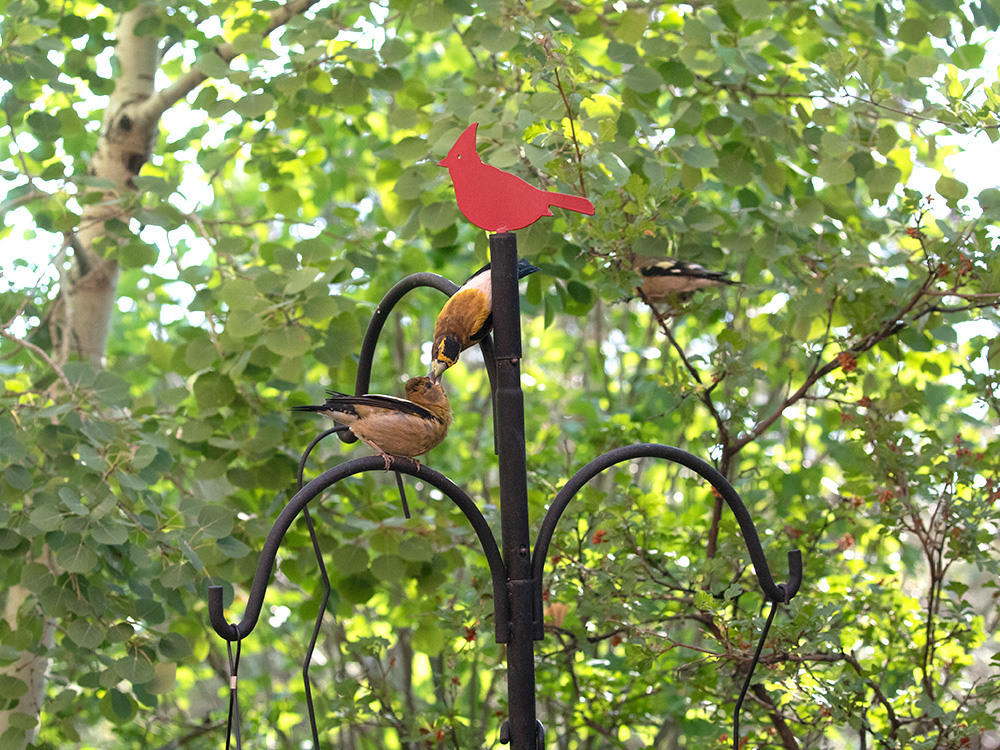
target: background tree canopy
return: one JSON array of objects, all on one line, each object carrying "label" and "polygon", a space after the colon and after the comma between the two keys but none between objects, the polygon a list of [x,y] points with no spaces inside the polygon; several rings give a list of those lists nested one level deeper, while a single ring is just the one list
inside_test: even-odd
[{"label": "background tree canopy", "polygon": [[[408,273],[433,270],[459,283],[486,260],[486,238],[459,215],[441,159],[462,129],[476,121],[484,160],[546,187],[588,195],[598,209],[591,219],[563,212],[518,234],[520,252],[540,267],[522,297],[530,493],[535,523],[567,476],[604,450],[637,441],[672,443],[715,462],[752,510],[780,579],[789,547],[805,551],[805,587],[775,623],[743,717],[749,747],[998,747],[998,393],[999,189],[971,190],[945,166],[959,135],[997,141],[1000,83],[978,69],[1000,21],[998,0],[910,0],[840,3],[741,0],[673,5],[583,0],[387,0],[380,2],[57,3],[2,1],[0,169],[5,182],[0,329],[0,547],[4,616],[0,626],[0,743],[4,748],[219,747],[225,729],[226,649],[208,626],[206,586],[225,582],[229,614],[239,615],[264,534],[294,491],[297,456],[323,425],[288,408],[353,386],[361,336],[383,292]],[[731,743],[731,710],[762,621],[762,599],[731,515],[696,477],[652,461],[606,471],[572,506],[553,542],[546,581],[546,639],[537,647],[540,715],[553,747],[699,747]],[[492,593],[475,537],[457,511],[428,488],[409,484],[414,519],[403,521],[393,477],[376,471],[342,483],[312,506],[335,589],[313,670],[322,741],[335,748],[493,747],[506,708],[502,649],[492,642]],[[259,747],[300,747],[309,742],[299,665],[318,605],[317,564],[301,523],[287,537],[263,620],[245,647],[241,678],[244,732]],[[458,417],[445,443],[425,459],[474,495],[499,532],[488,379],[473,350],[445,378]],[[444,296],[430,289],[407,296],[381,339],[371,389],[398,394],[406,377],[427,372],[431,327]],[[730,273],[743,284],[654,310],[633,299],[632,253],[675,256]],[[366,452],[331,441],[311,461],[308,474]]]}]

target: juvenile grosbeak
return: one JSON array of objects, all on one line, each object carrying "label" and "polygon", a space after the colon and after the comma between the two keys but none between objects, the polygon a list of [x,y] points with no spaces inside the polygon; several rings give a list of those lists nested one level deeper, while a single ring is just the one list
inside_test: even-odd
[{"label": "juvenile grosbeak", "polygon": [[[481,268],[447,301],[436,319],[432,349],[431,379],[437,383],[445,370],[457,362],[461,352],[480,341],[489,333],[492,323],[492,284],[490,263]],[[541,269],[523,259],[518,260],[518,279],[522,278]]]},{"label": "juvenile grosbeak", "polygon": [[321,413],[348,427],[353,434],[373,448],[385,460],[385,469],[389,470],[393,456],[412,458],[424,454],[442,442],[452,421],[452,414],[447,396],[441,385],[427,377],[414,377],[405,384],[405,398],[377,394],[351,395],[329,390],[325,404],[296,406],[293,410]]},{"label": "juvenile grosbeak", "polygon": [[738,284],[722,272],[711,271],[696,263],[673,258],[654,258],[646,256],[634,255],[632,264],[642,277],[642,290],[648,300],[657,301],[681,295],[681,299],[695,290],[707,287]]}]

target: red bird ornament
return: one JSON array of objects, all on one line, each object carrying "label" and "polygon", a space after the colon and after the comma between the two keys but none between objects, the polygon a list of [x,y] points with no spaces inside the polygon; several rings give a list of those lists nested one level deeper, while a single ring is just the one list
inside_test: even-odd
[{"label": "red bird ornament", "polygon": [[596,213],[593,204],[583,197],[538,189],[516,176],[484,163],[479,156],[476,147],[476,133],[478,124],[474,123],[463,132],[445,157],[438,164],[447,168],[452,179],[459,209],[470,222],[489,232],[511,232],[528,226],[543,216],[552,216],[551,205],[589,215]]}]

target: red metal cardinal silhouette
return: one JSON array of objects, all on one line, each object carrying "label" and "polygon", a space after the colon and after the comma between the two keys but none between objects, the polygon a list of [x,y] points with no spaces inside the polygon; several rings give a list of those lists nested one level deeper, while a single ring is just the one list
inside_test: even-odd
[{"label": "red metal cardinal silhouette", "polygon": [[447,167],[453,182],[458,206],[465,217],[475,225],[490,232],[509,232],[529,226],[541,217],[553,215],[549,207],[554,206],[590,215],[596,213],[593,204],[586,198],[538,189],[516,176],[483,163],[476,150],[476,133],[478,124],[472,124],[462,134],[439,165]]}]

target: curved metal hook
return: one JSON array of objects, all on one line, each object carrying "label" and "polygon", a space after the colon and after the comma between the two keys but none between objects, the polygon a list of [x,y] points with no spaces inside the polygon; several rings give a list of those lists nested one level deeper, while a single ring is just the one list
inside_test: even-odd
[{"label": "curved metal hook", "polygon": [[777,585],[773,579],[753,522],[740,496],[724,476],[708,463],[693,455],[676,447],[660,444],[640,443],[611,450],[588,463],[574,474],[556,495],[541,524],[532,555],[532,571],[535,583],[535,639],[541,639],[544,635],[542,581],[547,552],[556,524],[569,503],[580,489],[595,476],[615,464],[636,458],[661,458],[687,467],[708,481],[722,496],[736,517],[760,585],[769,600],[787,604],[799,589],[802,581],[802,555],[797,548],[788,553],[789,578],[786,584]]},{"label": "curved metal hook", "polygon": [[[244,616],[238,624],[229,624],[225,617],[222,586],[210,586],[208,596],[210,621],[216,633],[227,641],[239,640],[247,637],[257,623],[278,550],[291,523],[313,498],[341,479],[366,471],[385,471],[384,460],[379,456],[366,456],[333,467],[311,481],[291,498],[277,518],[263,545],[251,587]],[[471,497],[444,475],[421,464],[404,459],[393,461],[392,470],[408,474],[424,481],[439,490],[456,504],[470,522],[481,544],[489,565],[493,586],[496,638],[497,642],[506,642],[509,617],[506,587],[506,570],[498,547],[487,521]]]},{"label": "curved metal hook", "polygon": [[[407,293],[419,287],[425,286],[434,288],[451,297],[460,287],[444,277],[430,272],[421,272],[407,276],[395,284],[385,295],[376,308],[368,327],[360,350],[355,389],[355,394],[364,394],[369,392],[372,366],[375,349],[379,336],[391,310]],[[495,390],[495,364],[491,337],[488,335],[479,343],[491,385],[491,390]],[[344,442],[355,442],[358,438],[349,431],[340,434],[340,439]]]},{"label": "curved metal hook", "polygon": [[299,461],[297,473],[297,489],[301,490],[304,483],[303,479],[305,466],[308,458],[312,451],[320,442],[331,434],[349,430],[349,425],[337,425],[322,432],[312,440],[303,453]]}]

